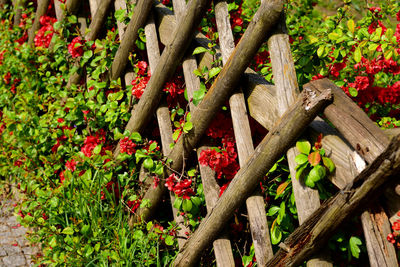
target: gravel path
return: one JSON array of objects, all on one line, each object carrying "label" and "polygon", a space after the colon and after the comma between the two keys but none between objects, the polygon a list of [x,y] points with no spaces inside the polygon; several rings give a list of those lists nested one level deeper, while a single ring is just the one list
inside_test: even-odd
[{"label": "gravel path", "polygon": [[25,237],[25,235],[28,230],[19,224],[16,219],[16,216],[14,216],[14,206],[17,200],[15,199],[9,199],[5,198],[1,193],[0,196],[0,267],[10,267],[29,266],[33,266],[31,259],[31,255],[34,255],[36,252],[35,248],[30,247],[28,242]]}]

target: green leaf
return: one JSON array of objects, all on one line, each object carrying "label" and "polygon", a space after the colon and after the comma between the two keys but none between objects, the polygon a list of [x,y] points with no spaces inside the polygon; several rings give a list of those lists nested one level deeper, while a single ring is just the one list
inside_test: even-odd
[{"label": "green leaf", "polygon": [[218,75],[221,70],[222,69],[218,67],[214,67],[209,71],[209,75],[208,79],[210,79],[217,75]]},{"label": "green leaf", "polygon": [[311,143],[306,140],[302,139],[296,142],[296,146],[300,153],[302,153],[308,155],[310,153],[311,147]]},{"label": "green leaf", "polygon": [[200,206],[202,203],[201,199],[198,197],[191,197],[191,199],[192,203],[196,206]]},{"label": "green leaf", "polygon": [[374,52],[375,52],[378,46],[379,45],[375,43],[371,43],[368,48],[369,51]]},{"label": "green leaf", "polygon": [[102,148],[102,145],[100,144],[96,146],[93,150],[93,154],[97,154],[96,155],[100,153]]},{"label": "green leaf", "polygon": [[88,50],[84,52],[83,57],[85,59],[90,59],[91,58],[93,54],[92,50]]},{"label": "green leaf", "polygon": [[387,59],[387,60],[391,58],[392,58],[393,54],[393,49],[388,49],[390,50],[386,50],[384,54],[385,59]]},{"label": "green leaf", "polygon": [[353,20],[351,18],[347,23],[348,28],[352,34],[353,32],[354,34],[355,28],[355,24]]},{"label": "green leaf", "polygon": [[85,235],[88,233],[89,233],[90,229],[90,225],[85,224],[85,225],[82,226],[81,231],[82,234]]},{"label": "green leaf", "polygon": [[194,55],[206,52],[209,50],[203,47],[196,47],[193,52],[192,55]]},{"label": "green leaf", "polygon": [[190,212],[192,208],[193,204],[192,206],[192,201],[189,199],[184,199],[183,202],[182,207],[185,212]]},{"label": "green leaf", "polygon": [[306,186],[311,187],[309,188],[314,188],[315,186],[314,180],[313,182],[312,179],[307,176],[304,182]]},{"label": "green leaf", "polygon": [[153,151],[154,150],[157,148],[157,144],[158,143],[154,142],[149,146],[149,151]]},{"label": "green leaf", "polygon": [[130,139],[136,142],[141,142],[142,140],[142,139],[141,135],[137,132],[133,132],[130,136]]},{"label": "green leaf", "polygon": [[143,163],[143,165],[146,169],[151,170],[153,168],[154,164],[153,160],[151,158],[147,158]]},{"label": "green leaf", "polygon": [[295,157],[295,162],[300,165],[301,165],[307,162],[308,160],[308,158],[306,154],[301,154],[303,153],[299,154]]},{"label": "green leaf", "polygon": [[354,59],[357,63],[361,61],[362,54],[361,51],[360,47],[357,47],[355,50],[354,55]]},{"label": "green leaf", "polygon": [[312,180],[314,183],[319,181],[325,177],[326,173],[325,167],[324,167],[320,165],[316,165],[315,167],[311,169],[310,173],[309,173],[307,178]]},{"label": "green leaf", "polygon": [[74,234],[74,230],[70,227],[66,227],[62,232],[63,234],[70,235]]},{"label": "green leaf", "polygon": [[172,136],[174,141],[178,140],[178,138],[181,132],[181,129],[176,129],[173,134],[173,136]]},{"label": "green leaf", "polygon": [[320,59],[324,53],[325,47],[326,46],[320,46],[317,51],[317,54]]},{"label": "green leaf", "polygon": [[305,165],[298,165],[301,167],[297,169],[296,174],[296,179],[299,180],[302,175],[304,171],[307,167],[307,164],[303,164]]},{"label": "green leaf", "polygon": [[352,256],[356,258],[359,258],[359,254],[361,250],[360,250],[359,246],[362,245],[362,242],[360,238],[353,236],[352,236],[349,241],[349,244]]},{"label": "green leaf", "polygon": [[314,166],[318,165],[321,160],[321,156],[319,152],[320,151],[315,151],[311,153],[308,156],[308,160],[311,165]]},{"label": "green leaf", "polygon": [[186,133],[188,133],[193,127],[193,126],[192,122],[189,121],[185,123],[183,127],[183,131]]},{"label": "green leaf", "polygon": [[331,159],[327,157],[322,157],[323,163],[324,165],[329,171],[331,174],[335,169],[335,165]]},{"label": "green leaf", "polygon": [[268,211],[268,215],[267,213],[268,216],[272,216],[276,214],[280,209],[280,208],[276,206],[272,206]]},{"label": "green leaf", "polygon": [[182,204],[183,203],[182,198],[180,198],[176,197],[174,202],[173,205],[175,208],[179,210],[181,208]]},{"label": "green leaf", "polygon": [[50,202],[50,206],[53,208],[56,208],[57,207],[59,203],[59,199],[56,197],[52,197],[54,198],[51,198]]},{"label": "green leaf", "polygon": [[352,97],[357,97],[358,93],[357,89],[353,88],[354,87],[349,87],[349,92]]},{"label": "green leaf", "polygon": [[341,36],[339,34],[335,32],[332,32],[328,34],[328,38],[332,40],[336,40]]},{"label": "green leaf", "polygon": [[271,241],[273,245],[275,245],[279,243],[281,241],[282,237],[282,233],[280,229],[275,225],[275,227],[271,228]]},{"label": "green leaf", "polygon": [[169,246],[172,246],[174,243],[174,237],[170,235],[167,235],[165,239],[165,244]]}]

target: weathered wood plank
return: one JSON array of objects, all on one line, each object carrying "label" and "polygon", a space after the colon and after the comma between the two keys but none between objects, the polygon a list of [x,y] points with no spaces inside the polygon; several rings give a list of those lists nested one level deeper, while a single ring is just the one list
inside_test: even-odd
[{"label": "weathered wood plank", "polygon": [[[13,22],[14,26],[18,26],[20,24],[22,13],[22,11],[24,7],[25,1],[23,0],[14,0],[12,1],[13,5],[13,9],[15,14],[14,16],[14,20]],[[5,1],[4,1],[0,4],[4,4]]]},{"label": "weathered wood plank", "polygon": [[[207,212],[211,212],[218,200],[219,196],[220,188],[216,181],[215,173],[210,167],[199,164],[200,171],[206,203]],[[213,242],[214,253],[215,255],[217,266],[225,267],[226,266],[235,266],[234,258],[233,256],[231,244],[226,228]],[[197,152],[198,159],[200,157],[201,151],[210,148],[206,146],[200,146]]]},{"label": "weathered wood plank", "polygon": [[395,181],[400,170],[400,136],[396,136],[392,141],[384,152],[373,162],[355,178],[354,183],[350,185],[327,201],[298,228],[287,238],[283,244],[284,249],[280,249],[273,258],[266,266],[295,266],[301,263],[324,246],[336,229],[338,229],[344,221],[360,211],[383,192],[383,189]]},{"label": "weathered wood plank", "polygon": [[[259,188],[252,197],[251,195],[246,201],[246,206],[249,218],[250,227],[256,258],[258,265],[263,266],[273,255],[272,245],[271,244],[264,200]],[[246,161],[248,160],[254,151],[254,147],[248,117],[244,96],[241,88],[238,88],[229,99],[234,132],[239,161],[240,166],[244,166]],[[234,40],[229,19],[228,7],[226,1],[218,0],[214,2],[215,16],[221,49],[223,65],[225,65],[229,58],[235,47]]]},{"label": "weathered wood plank", "polygon": [[199,227],[188,240],[178,254],[174,263],[177,266],[192,266],[201,252],[205,248],[214,240],[216,236],[231,217],[236,209],[241,206],[247,197],[252,194],[259,182],[265,174],[282,155],[295,141],[299,136],[307,125],[314,119],[318,112],[331,101],[331,95],[329,90],[320,95],[313,91],[303,90],[296,102],[292,104],[288,111],[286,112],[258,146],[251,157],[239,171],[217,203],[212,211],[204,218]]},{"label": "weathered wood plank", "polygon": [[316,90],[330,88],[334,94],[334,103],[324,110],[324,114],[327,118],[356,150],[369,164],[382,152],[389,142],[388,138],[379,127],[370,120],[366,113],[361,110],[343,91],[343,90],[327,79],[320,79],[304,85],[304,88],[315,88]]},{"label": "weathered wood plank", "polygon": [[[279,25],[278,23],[275,33],[269,38],[268,43],[274,80],[276,89],[278,106],[278,114],[282,115],[295,100],[295,97],[300,93],[297,80],[294,63],[291,53],[289,41],[289,37],[287,33],[285,16],[282,12]],[[299,153],[294,146],[287,151],[287,159],[291,176],[292,186],[298,213],[299,223],[302,224],[313,212],[319,208],[320,204],[320,198],[318,192],[318,190],[307,187],[304,183],[296,178],[296,165],[295,158]],[[317,261],[310,260],[306,265],[310,267],[323,265],[332,266],[328,259],[322,259],[320,256]]]},{"label": "weathered wood plank", "polygon": [[[168,107],[164,101],[157,109],[156,112],[159,129],[161,137],[162,149],[164,155],[168,155],[171,151],[170,144],[174,142],[172,135],[172,126],[170,117],[170,113]],[[158,39],[155,25],[152,13],[150,14],[148,20],[148,22],[145,27],[146,45],[150,68],[152,74],[155,70],[158,63],[159,65],[160,55],[160,50],[158,44]],[[184,223],[184,219],[176,208],[173,207],[173,204],[175,200],[175,196],[173,192],[170,191],[170,195],[174,220],[179,227],[177,231],[178,236],[184,236],[186,232],[189,232],[189,230]],[[178,246],[182,247],[186,240],[178,237]]]}]

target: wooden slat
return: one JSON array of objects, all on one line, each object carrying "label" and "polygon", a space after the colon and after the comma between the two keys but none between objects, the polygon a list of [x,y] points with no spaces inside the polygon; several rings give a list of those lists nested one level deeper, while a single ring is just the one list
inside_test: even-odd
[{"label": "wooden slat", "polygon": [[[156,113],[161,137],[162,149],[164,155],[168,155],[171,151],[170,144],[174,142],[172,136],[172,127],[170,118],[169,109],[165,103],[158,107]],[[157,34],[154,21],[152,14],[149,14],[148,22],[145,27],[146,43],[146,47],[149,63],[151,73],[153,73],[160,59],[160,50],[158,46],[158,41]],[[184,218],[180,214],[178,210],[172,206],[172,208],[174,219],[179,228],[177,230],[178,236],[183,236],[189,231],[184,222]],[[178,243],[179,247],[182,247],[186,240],[178,237]],[[174,203],[175,197],[173,192],[170,192],[171,202]],[[163,177],[164,180],[167,177]]]},{"label": "wooden slat", "polygon": [[[14,17],[14,26],[18,26],[20,24],[22,13],[22,11],[24,7],[24,1],[22,0],[14,0],[12,1],[13,5],[13,9],[15,14]],[[5,1],[3,1],[2,4],[5,4]]]},{"label": "wooden slat", "polygon": [[[295,100],[295,98],[300,92],[298,86],[294,63],[291,53],[286,26],[285,16],[283,12],[281,15],[280,22],[277,26],[275,33],[269,38],[268,43],[277,96],[278,108],[278,114],[282,115]],[[320,205],[320,198],[318,192],[318,190],[307,187],[304,183],[296,178],[296,165],[295,158],[299,153],[296,147],[292,147],[286,153],[289,166],[293,190],[298,214],[299,222],[301,225]],[[322,265],[332,266],[327,259],[323,264],[320,256],[317,261],[310,260],[307,264],[307,266],[312,267]]]},{"label": "wooden slat", "polygon": [[134,12],[130,21],[127,27],[116,54],[111,67],[111,79],[115,80],[121,77],[128,61],[128,56],[134,47],[136,40],[138,36],[138,30],[145,24],[152,5],[151,1],[145,0],[139,0],[137,4],[134,9]]},{"label": "wooden slat", "polygon": [[[272,246],[271,244],[264,200],[259,188],[252,197],[251,195],[246,201],[246,205],[249,218],[250,226],[257,263],[262,267],[273,255]],[[244,96],[241,87],[230,97],[229,102],[239,159],[240,166],[243,166],[254,151],[254,147],[250,128]],[[229,19],[228,7],[226,1],[214,1],[215,9],[215,15],[222,55],[223,64],[226,64],[235,47],[234,40]]]},{"label": "wooden slat", "polygon": [[[200,171],[206,203],[207,211],[209,213],[211,212],[218,200],[219,196],[220,188],[216,181],[216,174],[210,167],[199,164]],[[229,266],[235,266],[232,250],[231,242],[230,242],[228,233],[226,227],[219,236],[212,242],[217,265],[222,267]],[[198,159],[202,151],[210,147],[204,146],[200,146],[197,152]]]},{"label": "wooden slat", "polygon": [[[387,236],[390,232],[390,223],[383,209],[377,203],[373,203],[368,209],[361,214],[361,223],[363,228],[369,260],[370,260],[370,266],[374,267],[385,266],[398,266],[396,252],[394,248],[387,240]],[[355,151],[351,154],[349,154],[350,169],[354,177],[358,176],[366,167],[366,163]]]}]

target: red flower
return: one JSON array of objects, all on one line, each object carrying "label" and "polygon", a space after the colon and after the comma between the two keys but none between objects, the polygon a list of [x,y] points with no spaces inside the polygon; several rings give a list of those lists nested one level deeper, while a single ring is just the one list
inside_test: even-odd
[{"label": "red flower", "polygon": [[367,89],[370,84],[369,78],[365,76],[357,76],[355,79],[354,83],[349,83],[350,86],[356,88],[358,90],[363,90]]},{"label": "red flower", "polygon": [[78,36],[77,38],[76,36],[68,46],[68,51],[74,59],[75,58],[83,55],[84,51],[83,52],[83,47],[84,41],[80,39],[82,38]]},{"label": "red flower", "polygon": [[67,161],[65,167],[66,165],[66,168],[72,172],[74,172],[76,169],[77,162],[73,159],[69,160],[71,161]]},{"label": "red flower", "polygon": [[146,61],[139,61],[136,65],[138,69],[138,75],[141,75],[142,76],[146,74],[146,72],[148,65]]},{"label": "red flower", "polygon": [[128,153],[126,154],[131,155],[135,153],[136,151],[136,144],[131,140],[127,137],[126,137],[122,139],[120,143],[120,152],[123,153]]}]

